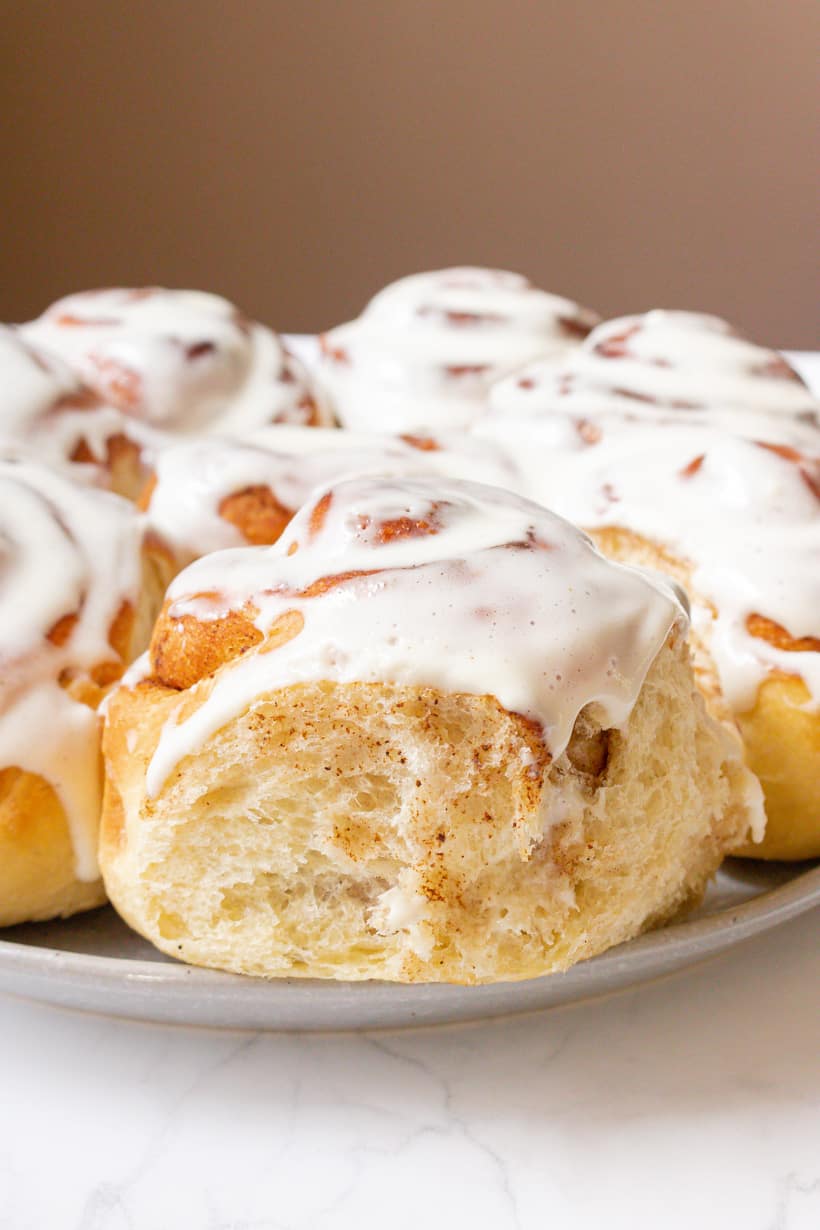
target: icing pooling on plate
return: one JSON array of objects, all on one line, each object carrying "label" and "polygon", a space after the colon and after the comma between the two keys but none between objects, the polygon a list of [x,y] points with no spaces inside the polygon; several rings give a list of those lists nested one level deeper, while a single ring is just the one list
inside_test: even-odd
[{"label": "icing pooling on plate", "polygon": [[607,321],[595,328],[577,349],[560,362],[538,362],[498,383],[489,396],[493,413],[527,414],[548,413],[554,409],[575,413],[629,412],[637,416],[654,417],[657,413],[677,411],[698,418],[705,408],[718,412],[736,409],[801,415],[818,422],[818,403],[786,361],[775,351],[757,345],[742,336],[721,318],[690,312],[657,309],[646,313]]},{"label": "icing pooling on plate", "polygon": [[[516,468],[491,444],[469,438],[388,436],[375,433],[341,432],[323,428],[273,427],[242,440],[211,438],[182,443],[161,452],[155,464],[155,481],[146,510],[149,527],[171,548],[179,562],[188,562],[208,552],[247,544],[241,529],[224,513],[231,497],[261,490],[269,492],[278,507],[270,523],[283,526],[316,488],[358,474],[410,475],[434,473],[502,486],[516,485]],[[257,538],[253,541],[273,542],[273,538]]]},{"label": "icing pooling on plate", "polygon": [[317,372],[344,427],[393,431],[436,430],[464,427],[482,410],[490,383],[535,358],[564,354],[588,333],[599,317],[577,304],[534,287],[526,278],[510,272],[464,267],[414,275],[387,286],[372,299],[358,319],[332,329],[321,338],[322,352]]},{"label": "icing pooling on plate", "polygon": [[100,809],[99,718],[93,709],[73,698],[62,684],[69,677],[83,677],[102,664],[110,664],[115,675],[123,664],[109,642],[112,626],[125,603],[136,609],[140,585],[141,526],[130,505],[113,495],[80,487],[47,468],[26,462],[0,461],[0,767],[16,767],[42,777],[53,787],[66,812],[75,852],[78,879],[97,879],[96,838]]},{"label": "icing pooling on plate", "polygon": [[302,681],[385,682],[496,696],[504,707],[539,721],[553,757],[565,749],[580,709],[596,701],[609,725],[625,724],[647,671],[674,625],[686,626],[686,616],[671,587],[660,579],[605,561],[581,532],[538,506],[496,488],[444,479],[359,477],[325,489],[300,510],[276,545],[216,553],[190,566],[169,588],[168,620],[215,620],[234,610],[256,609],[255,624],[265,634],[287,615],[293,635],[275,648],[237,658],[220,670],[205,702],[181,723],[173,714],[165,727],[146,776],[149,793],[156,796],[177,764],[231,719],[270,691]]},{"label": "icing pooling on plate", "polygon": [[128,418],[170,433],[248,431],[277,421],[308,425],[325,417],[310,391],[305,370],[270,329],[246,319],[231,303],[218,296],[201,292],[149,288],[90,291],[69,296],[53,304],[40,318],[19,327],[25,338],[63,358],[106,402],[117,407]]},{"label": "icing pooling on plate", "polygon": [[[820,637],[820,432],[781,415],[770,415],[768,438],[746,438],[706,420],[690,426],[684,415],[650,422],[612,414],[579,417],[557,411],[539,416],[489,416],[477,430],[484,436],[497,439],[519,462],[529,494],[585,528],[618,527],[628,529],[668,548],[692,567],[694,620],[706,635],[728,703],[739,713],[752,706],[760,684],[772,670],[803,677],[815,706],[820,700],[820,654],[809,647],[781,649],[749,630],[755,615],[772,621],[796,640]],[[749,419],[737,411],[738,424],[752,431],[762,426],[758,413]]]}]

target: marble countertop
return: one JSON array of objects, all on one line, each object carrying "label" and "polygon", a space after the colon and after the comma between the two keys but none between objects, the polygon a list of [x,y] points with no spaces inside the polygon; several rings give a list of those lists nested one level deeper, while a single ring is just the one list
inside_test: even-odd
[{"label": "marble countertop", "polygon": [[241,1034],[134,1024],[0,998],[0,1227],[4,1230],[280,1230],[471,1227],[499,1230],[598,1230],[816,1230],[820,1223],[820,913],[815,911],[700,967],[604,1000],[523,1018],[416,1032],[325,1036]]}]

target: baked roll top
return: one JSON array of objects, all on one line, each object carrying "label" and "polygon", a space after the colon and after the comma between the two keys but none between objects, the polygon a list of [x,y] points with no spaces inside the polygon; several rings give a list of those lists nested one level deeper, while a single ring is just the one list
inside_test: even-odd
[{"label": "baked roll top", "polygon": [[753,343],[719,317],[692,312],[655,309],[644,314],[609,320],[597,326],[576,350],[559,361],[538,362],[498,383],[489,396],[493,411],[502,414],[550,413],[554,410],[595,415],[612,411],[650,419],[676,412],[693,421],[700,421],[704,410],[731,415],[736,411],[799,415],[818,423],[818,403],[781,354]]},{"label": "baked roll top", "polygon": [[54,303],[41,317],[19,327],[15,336],[40,358],[42,366],[70,375],[83,397],[82,405],[61,403],[48,414],[36,444],[45,448],[44,457],[85,464],[96,481],[129,498],[138,497],[161,450],[181,437],[242,433],[281,423],[312,425],[331,422],[321,397],[316,394],[303,367],[271,330],[244,317],[235,306],[218,296],[199,292],[142,288],[80,292]]},{"label": "baked roll top", "polygon": [[321,338],[322,354],[317,374],[342,424],[350,428],[407,431],[464,427],[482,410],[489,384],[535,358],[562,354],[579,343],[599,318],[573,302],[538,289],[520,274],[477,268],[454,268],[407,277],[384,288],[372,299],[358,319],[330,330]]},{"label": "baked roll top", "polygon": [[156,428],[176,433],[245,431],[276,422],[311,424],[323,417],[301,365],[270,329],[246,318],[233,304],[218,296],[204,292],[141,288],[89,291],[71,295],[51,305],[41,317],[21,327],[26,338],[62,357],[101,396],[130,416]]}]

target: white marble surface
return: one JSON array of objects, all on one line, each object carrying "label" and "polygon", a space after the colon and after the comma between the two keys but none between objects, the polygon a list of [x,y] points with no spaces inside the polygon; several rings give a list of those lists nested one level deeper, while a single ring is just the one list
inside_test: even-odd
[{"label": "white marble surface", "polygon": [[474,1227],[496,1230],[598,1230],[818,1230],[820,1208],[820,911],[815,911],[704,966],[616,997],[521,1019],[412,1033],[311,1037],[232,1034],[150,1026],[84,1016],[0,998],[0,1227],[4,1230],[261,1230]]}]

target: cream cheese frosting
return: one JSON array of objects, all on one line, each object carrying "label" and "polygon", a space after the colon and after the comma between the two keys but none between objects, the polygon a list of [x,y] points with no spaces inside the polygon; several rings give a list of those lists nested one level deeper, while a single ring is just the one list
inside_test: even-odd
[{"label": "cream cheese frosting", "polygon": [[819,404],[780,353],[754,344],[718,317],[692,312],[657,309],[644,314],[613,319],[598,325],[578,347],[560,361],[536,362],[495,385],[489,399],[492,412],[516,414],[549,413],[553,408],[572,413],[598,414],[613,411],[651,418],[659,413],[682,412],[697,420],[704,411],[720,413],[736,410],[803,416],[817,425]]},{"label": "cream cheese frosting", "polygon": [[[808,644],[802,649],[780,649],[753,632],[756,616],[772,621],[797,641],[820,637],[820,431],[784,415],[735,414],[738,426],[747,430],[749,438],[706,418],[690,425],[685,414],[651,421],[611,413],[577,416],[556,410],[538,415],[489,416],[477,429],[480,435],[496,440],[517,460],[528,495],[585,528],[621,527],[631,530],[670,550],[691,568],[693,589],[701,601],[694,603],[693,618],[707,636],[725,696],[737,713],[750,709],[762,680],[774,670],[803,677],[815,706],[820,702],[820,654]],[[767,436],[751,438],[761,428]]]},{"label": "cream cheese frosting", "polygon": [[274,422],[308,424],[328,419],[313,393],[304,369],[273,331],[244,317],[234,305],[219,296],[202,292],[155,288],[119,289],[80,292],[55,302],[39,318],[19,327],[24,339],[62,358],[80,379],[129,418],[157,431],[173,433],[249,431]]},{"label": "cream cheese frosting", "polygon": [[504,271],[465,267],[412,275],[387,286],[372,299],[358,319],[330,330],[321,339],[322,353],[316,373],[341,423],[348,428],[392,431],[439,430],[464,427],[481,412],[491,383],[537,357],[562,355],[577,345],[599,318],[573,302],[538,289],[520,275]]}]

